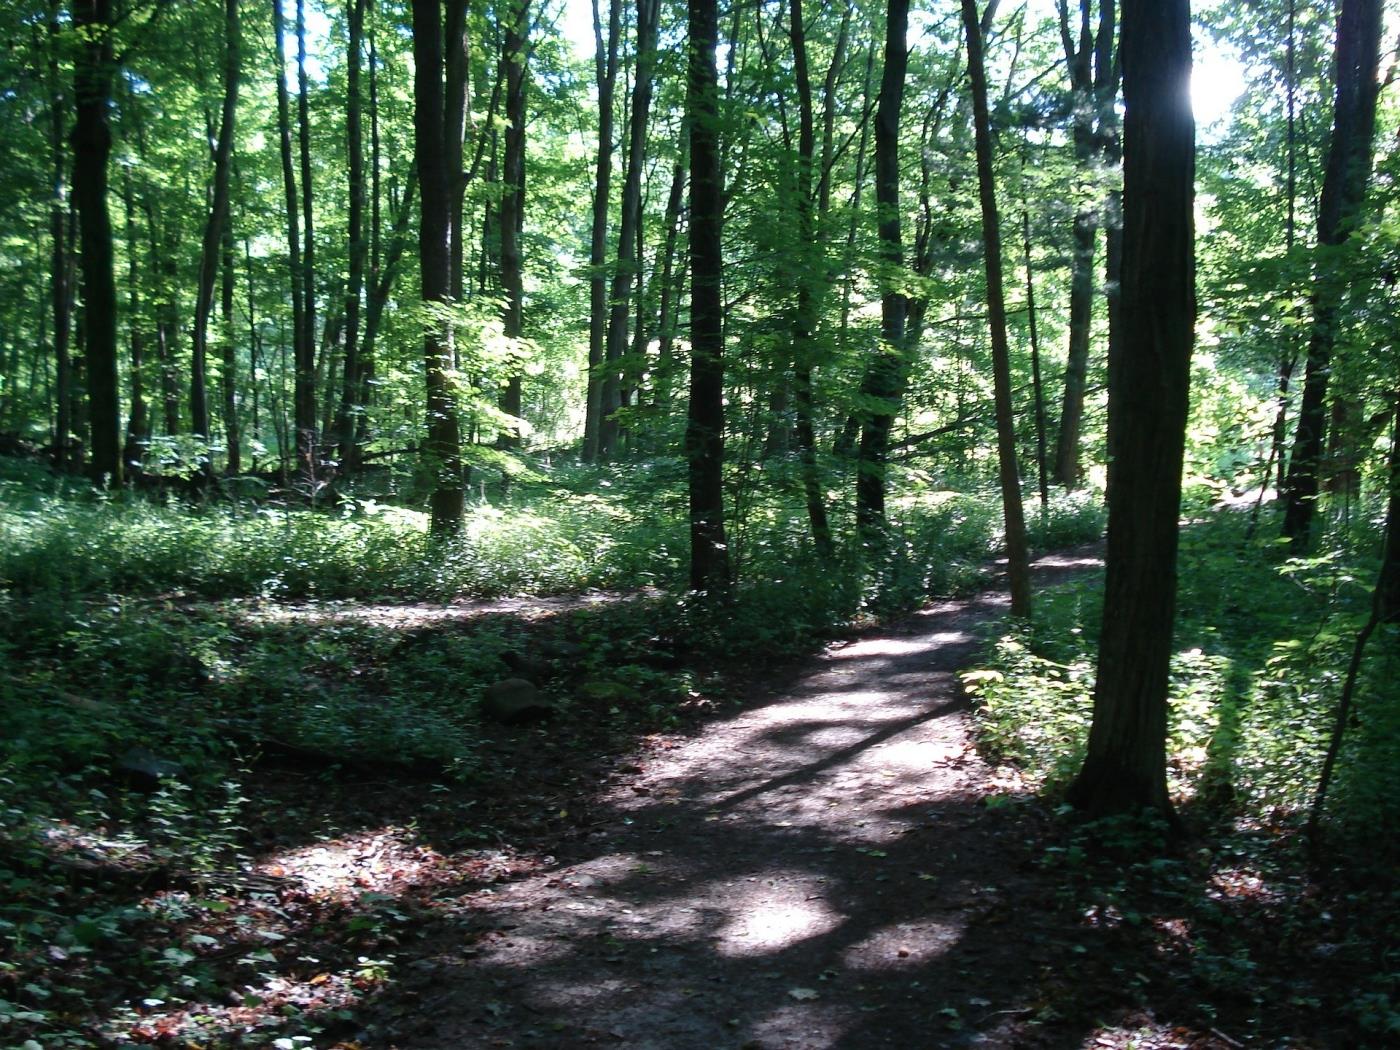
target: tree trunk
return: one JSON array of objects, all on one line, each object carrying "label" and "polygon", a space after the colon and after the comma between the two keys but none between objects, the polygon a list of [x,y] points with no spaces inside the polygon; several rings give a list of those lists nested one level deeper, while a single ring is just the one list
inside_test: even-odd
[{"label": "tree trunk", "polygon": [[50,287],[53,322],[53,350],[55,365],[55,410],[53,434],[54,466],[61,471],[71,470],[70,453],[72,418],[70,344],[73,297],[71,284],[68,224],[72,206],[68,198],[64,141],[64,103],[59,71],[59,35],[58,7],[50,9],[48,31],[50,48],[48,54],[51,164],[53,191],[50,206],[50,236],[51,240]]},{"label": "tree trunk", "polygon": [[365,0],[351,0],[347,9],[348,22],[346,116],[348,214],[347,221],[348,274],[345,301],[345,343],[342,391],[335,427],[342,473],[352,475],[359,470],[356,417],[363,409],[361,398],[363,382],[360,354],[360,310],[367,251],[364,229],[365,184],[361,94],[360,86]]},{"label": "tree trunk", "polygon": [[1327,417],[1327,388],[1339,321],[1339,306],[1349,279],[1340,271],[1335,248],[1346,242],[1356,226],[1369,184],[1379,84],[1377,78],[1382,21],[1383,0],[1343,0],[1338,21],[1336,49],[1337,77],[1332,138],[1329,146],[1317,223],[1319,245],[1324,251],[1318,257],[1312,296],[1313,317],[1306,360],[1302,397],[1286,483],[1283,534],[1291,540],[1294,552],[1305,548],[1310,537],[1319,493],[1319,470]]},{"label": "tree trunk", "polygon": [[[1113,57],[1115,0],[1101,0],[1097,35],[1092,31],[1089,0],[1081,0],[1077,43],[1072,32],[1067,0],[1058,0],[1059,26],[1073,101],[1073,139],[1076,170],[1080,178],[1091,184],[1080,189],[1087,196],[1074,218],[1072,243],[1069,333],[1062,406],[1055,453],[1055,481],[1072,490],[1081,482],[1080,442],[1093,317],[1095,249],[1101,218],[1098,186],[1092,185],[1095,162],[1107,159],[1106,141],[1112,136],[1117,79]],[[1110,281],[1108,294],[1114,294],[1114,284]]]},{"label": "tree trunk", "polygon": [[683,150],[673,169],[665,215],[665,239],[662,251],[657,322],[658,353],[654,391],[654,402],[668,416],[674,398],[675,380],[675,367],[673,349],[675,330],[675,304],[676,296],[674,267],[686,181],[686,157]]},{"label": "tree trunk", "polygon": [[144,333],[141,307],[135,213],[130,173],[126,172],[123,177],[122,188],[128,268],[128,324],[129,374],[131,397],[123,458],[128,477],[140,473],[145,446],[149,439],[149,423],[144,391]]},{"label": "tree trunk", "polygon": [[1041,371],[1040,351],[1032,261],[1032,247],[1029,210],[1022,210],[1023,252],[1026,282],[1027,306],[1032,372],[1036,443],[1037,474],[1039,493],[1042,511],[1048,510],[1048,476],[1045,405]]},{"label": "tree trunk", "polygon": [[79,219],[83,286],[85,353],[89,392],[89,419],[91,430],[91,473],[95,482],[120,487],[123,475],[116,335],[116,297],[113,237],[107,198],[108,166],[112,140],[108,117],[111,98],[111,80],[115,62],[111,34],[112,15],[110,0],[75,0],[71,16],[83,42],[75,61],[75,91],[76,117],[73,133],[74,167],[73,188]]},{"label": "tree trunk", "polygon": [[296,420],[300,464],[313,495],[319,457],[319,436],[317,424],[316,344],[316,292],[314,258],[313,194],[310,141],[309,86],[306,64],[305,0],[296,0],[296,13],[298,100],[298,136],[299,140],[303,243],[301,280],[303,304],[302,323],[302,351],[304,356],[297,367]]},{"label": "tree trunk", "polygon": [[1015,421],[1011,384],[1009,344],[1007,336],[999,219],[995,193],[992,147],[981,34],[976,0],[962,0],[972,95],[987,288],[988,319],[992,345],[995,410],[997,427],[999,470],[1003,506],[1012,615],[1024,619],[1030,616],[1031,601],[1029,561],[1016,446]]},{"label": "tree trunk", "polygon": [[[412,0],[415,108],[414,112],[415,154],[421,198],[419,240],[422,299],[428,304],[441,304],[448,299],[450,284],[450,198],[444,134],[445,109],[443,27],[439,0]],[[425,462],[433,478],[430,527],[434,536],[445,537],[458,533],[462,526],[464,505],[456,399],[451,388],[450,374],[454,364],[450,328],[436,320],[427,326],[424,343],[427,397],[427,434],[423,449]]]},{"label": "tree trunk", "polygon": [[237,345],[234,336],[233,322],[235,283],[233,224],[229,221],[225,223],[223,235],[220,315],[222,324],[220,338],[222,357],[221,387],[226,445],[226,474],[236,475],[242,472],[241,453],[242,428],[239,413],[237,369]]},{"label": "tree trunk", "polygon": [[281,10],[281,0],[272,0],[276,66],[275,72],[278,115],[278,127],[289,249],[288,261],[292,302],[292,334],[294,423],[297,469],[305,481],[313,477],[313,454],[312,441],[315,426],[314,343],[306,338],[306,327],[298,197],[291,142],[290,105],[286,84],[285,30]]},{"label": "tree trunk", "polygon": [[897,276],[904,266],[900,218],[898,145],[900,116],[908,54],[906,39],[909,0],[888,0],[884,68],[875,124],[875,176],[880,252],[884,269],[881,305],[881,343],[866,371],[861,395],[881,407],[866,412],[862,427],[857,464],[857,524],[864,544],[874,543],[885,522],[886,464],[890,432],[902,398],[905,375],[905,325],[908,306]]},{"label": "tree trunk", "polygon": [[612,278],[603,388],[603,400],[598,453],[604,460],[613,456],[618,435],[618,426],[615,413],[622,404],[622,380],[619,363],[627,349],[630,291],[639,271],[636,254],[641,216],[641,185],[646,153],[646,136],[652,92],[660,0],[637,0],[637,57],[629,119],[628,147],[624,178],[616,266]]},{"label": "tree trunk", "polygon": [[1085,763],[1069,792],[1070,802],[1089,813],[1134,812],[1147,808],[1170,815],[1165,776],[1167,695],[1175,601],[1179,509],[1195,313],[1193,235],[1194,126],[1189,98],[1191,59],[1190,18],[1188,0],[1125,0],[1121,44],[1125,108],[1122,291],[1122,345],[1114,348],[1109,364],[1109,445],[1107,577],[1092,724]]},{"label": "tree trunk", "polygon": [[[814,544],[820,555],[831,555],[833,545],[816,455],[812,374],[816,359],[815,332],[819,305],[815,279],[824,278],[826,265],[817,236],[812,200],[816,142],[814,113],[801,0],[790,0],[790,29],[799,107],[799,126],[796,199],[799,248],[797,302],[793,317],[792,336],[794,368],[795,432],[802,471],[803,490]],[[828,99],[832,89],[828,80]]]},{"label": "tree trunk", "polygon": [[583,460],[591,462],[598,458],[603,404],[604,362],[608,312],[607,306],[608,284],[606,269],[614,126],[614,98],[618,59],[622,0],[610,0],[607,36],[604,41],[596,0],[594,0],[594,17],[599,130],[590,248],[590,315],[588,371]]},{"label": "tree trunk", "polygon": [[717,0],[688,0],[688,68],[686,110],[690,137],[691,356],[690,397],[685,442],[688,465],[688,509],[690,525],[690,589],[712,595],[727,594],[731,582],[725,530],[723,492],[724,387],[722,273],[723,178],[719,150],[719,102],[716,54],[718,23]]},{"label": "tree trunk", "polygon": [[[525,193],[525,139],[528,0],[510,0],[509,18],[503,37],[502,63],[505,67],[506,103],[506,126],[502,172],[504,185],[500,211],[501,272],[504,297],[504,334],[508,340],[520,340],[524,334],[523,311],[523,260],[521,242]],[[522,413],[522,379],[517,361],[502,393],[500,407],[504,414],[518,419]],[[498,441],[503,448],[517,447],[520,443],[519,425],[509,425]]]},{"label": "tree trunk", "polygon": [[[207,387],[208,329],[220,259],[224,246],[224,231],[230,208],[230,179],[241,63],[241,51],[238,0],[225,0],[225,32],[224,91],[217,143],[214,148],[211,204],[203,235],[192,336],[191,387],[191,415],[193,432],[207,442],[211,435]],[[206,460],[206,471],[213,466]]]}]

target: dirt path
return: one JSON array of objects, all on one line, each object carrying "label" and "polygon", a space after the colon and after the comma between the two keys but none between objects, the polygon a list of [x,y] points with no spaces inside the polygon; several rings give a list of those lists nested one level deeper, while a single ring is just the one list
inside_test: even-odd
[{"label": "dirt path", "polygon": [[[549,872],[445,902],[454,920],[433,936],[398,992],[406,1006],[378,1044],[405,1048],[622,1046],[640,1050],[1077,1045],[1076,1033],[1045,1034],[1039,989],[1058,972],[1072,969],[1084,947],[1050,917],[1049,888],[1030,863],[1020,819],[985,804],[993,779],[969,741],[969,716],[955,677],[977,653],[977,628],[1005,607],[999,594],[934,606],[877,635],[831,647],[779,695],[642,757],[602,790],[601,822]],[[1091,567],[1097,559],[1084,552],[1043,558],[1036,568],[1042,582]]]}]

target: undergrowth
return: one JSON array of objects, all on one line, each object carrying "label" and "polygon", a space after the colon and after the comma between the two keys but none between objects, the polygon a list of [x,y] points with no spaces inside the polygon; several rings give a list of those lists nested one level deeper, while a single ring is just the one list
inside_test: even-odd
[{"label": "undergrowth", "polygon": [[[507,499],[473,505],[460,542],[433,543],[423,515],[364,497],[325,510],[243,500],[162,503],[134,495],[97,493],[21,464],[0,465],[0,719],[0,1039],[62,1047],[100,1044],[93,1018],[199,1000],[217,991],[220,970],[206,961],[207,947],[179,939],[190,915],[216,923],[217,892],[174,905],[169,894],[145,901],[152,878],[218,879],[246,869],[255,849],[245,826],[263,771],[283,763],[350,789],[362,776],[407,779],[435,799],[466,799],[451,822],[471,841],[471,801],[502,776],[493,741],[507,730],[485,717],[482,698],[490,684],[524,672],[557,708],[550,735],[620,748],[638,734],[663,729],[725,699],[725,675],[769,670],[854,623],[981,585],[1000,540],[994,498],[921,490],[891,506],[889,538],[878,560],[847,545],[832,559],[819,558],[809,541],[804,506],[783,483],[752,494],[733,537],[739,583],[720,608],[683,592],[687,537],[683,469],[660,460],[625,469],[542,468],[513,480]],[[1102,522],[1096,502],[1062,502],[1031,522],[1041,545],[1094,539]],[[459,602],[505,595],[590,592],[610,588],[543,618],[461,610]],[[256,972],[270,967],[267,950],[236,961]]]},{"label": "undergrowth", "polygon": [[[1181,801],[1224,805],[1246,813],[1299,812],[1310,802],[1331,727],[1342,675],[1356,632],[1368,614],[1375,562],[1366,542],[1307,559],[1286,559],[1273,539],[1247,536],[1246,516],[1222,512],[1183,529],[1169,715],[1169,776],[1174,795]],[[1087,736],[1102,597],[1102,578],[1062,585],[1039,595],[1032,623],[1000,631],[983,665],[963,676],[976,699],[981,741],[992,757],[1016,767],[1030,784],[1056,792],[1078,768]],[[1386,785],[1387,771],[1400,767],[1400,694],[1392,687],[1400,667],[1393,629],[1372,643],[1359,685],[1355,725],[1349,727],[1333,801],[1337,822],[1369,834],[1400,828],[1400,804]]]}]

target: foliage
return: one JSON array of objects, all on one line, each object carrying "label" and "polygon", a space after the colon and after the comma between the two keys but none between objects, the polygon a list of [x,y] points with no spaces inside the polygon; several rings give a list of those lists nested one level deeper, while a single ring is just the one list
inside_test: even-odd
[{"label": "foliage", "polygon": [[[1249,537],[1248,515],[1221,513],[1183,531],[1175,654],[1172,672],[1169,750],[1171,786],[1177,798],[1236,809],[1255,818],[1272,813],[1298,813],[1310,803],[1352,639],[1368,612],[1375,540],[1368,529],[1356,535],[1354,545],[1321,557],[1282,560],[1273,541]],[[989,755],[1018,768],[1029,783],[1054,788],[1078,767],[1089,722],[1101,584],[1062,586],[1045,595],[1032,624],[1007,631],[992,642],[985,665],[964,675],[977,700],[978,724]],[[1367,836],[1398,824],[1400,812],[1383,771],[1400,759],[1395,743],[1400,711],[1393,688],[1396,648],[1380,643],[1364,664],[1357,723],[1348,729],[1345,778],[1336,799],[1336,821],[1344,829]]]}]

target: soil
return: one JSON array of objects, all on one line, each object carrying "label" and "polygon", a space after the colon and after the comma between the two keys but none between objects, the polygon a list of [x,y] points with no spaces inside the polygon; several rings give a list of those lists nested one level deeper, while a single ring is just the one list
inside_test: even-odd
[{"label": "soil", "polygon": [[[1007,786],[977,754],[957,673],[975,659],[982,627],[1006,609],[1003,595],[988,593],[969,600],[941,603],[850,642],[834,644],[772,692],[685,735],[651,737],[582,790],[592,798],[553,796],[553,855],[515,864],[515,878],[490,886],[449,884],[432,901],[433,920],[395,957],[396,982],[370,1010],[375,1022],[347,1045],[409,1048],[618,1046],[646,1050],[907,1047],[1240,1046],[1226,1034],[1172,1023],[1111,982],[1125,950],[1112,932],[1066,915],[1056,880],[1037,865],[1045,817],[1037,807],[1006,804]],[[1041,584],[1092,568],[1097,557],[1083,551],[1042,558],[1035,568]]]}]

